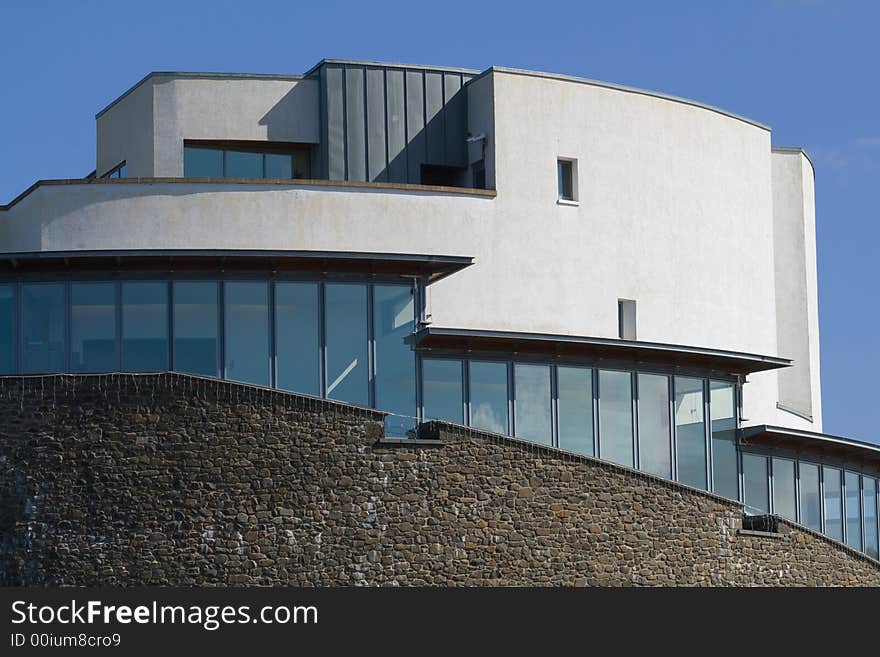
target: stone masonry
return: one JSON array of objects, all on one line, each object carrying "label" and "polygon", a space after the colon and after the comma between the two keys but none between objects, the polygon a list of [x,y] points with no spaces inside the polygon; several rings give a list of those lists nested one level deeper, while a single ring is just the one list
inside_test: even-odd
[{"label": "stone masonry", "polygon": [[177,374],[0,377],[0,585],[686,585],[880,585],[880,563],[798,525],[780,521],[776,533],[742,532],[742,511],[738,503],[608,463],[513,439],[437,423],[425,428],[433,439],[406,442],[383,440],[382,413],[302,396]]}]

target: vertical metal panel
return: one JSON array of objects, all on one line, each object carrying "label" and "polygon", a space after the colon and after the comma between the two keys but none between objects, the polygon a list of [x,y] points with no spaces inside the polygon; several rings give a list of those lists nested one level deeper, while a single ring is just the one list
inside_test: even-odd
[{"label": "vertical metal panel", "polygon": [[345,180],[345,136],[344,111],[343,70],[338,67],[326,66],[322,75],[326,81],[326,103],[325,107],[327,128],[326,150],[327,154],[327,174],[329,180]]},{"label": "vertical metal panel", "polygon": [[387,181],[387,153],[385,103],[385,92],[384,71],[380,69],[366,69],[366,76],[367,147],[368,161],[368,181]]},{"label": "vertical metal panel", "polygon": [[427,163],[440,165],[445,164],[445,134],[443,104],[444,106],[443,74],[438,72],[426,72],[425,77],[425,112],[426,124],[425,128],[427,152],[426,159]]},{"label": "vertical metal panel", "polygon": [[407,134],[407,183],[419,183],[421,179],[421,164],[425,161],[426,153],[426,141],[424,131],[424,74],[418,71],[406,71],[405,78],[406,126]]},{"label": "vertical metal panel", "polygon": [[387,116],[386,131],[388,147],[387,182],[406,182],[407,178],[406,129],[406,113],[404,71],[400,70],[386,70],[386,90]]},{"label": "vertical metal panel", "polygon": [[455,74],[444,74],[444,111],[445,133],[444,164],[451,166],[467,166],[466,138],[467,128],[467,113],[466,90],[462,88],[462,76]]},{"label": "vertical metal panel", "polygon": [[347,180],[358,181],[366,181],[366,131],[364,69],[356,67],[346,67],[345,72],[345,105],[346,127]]}]

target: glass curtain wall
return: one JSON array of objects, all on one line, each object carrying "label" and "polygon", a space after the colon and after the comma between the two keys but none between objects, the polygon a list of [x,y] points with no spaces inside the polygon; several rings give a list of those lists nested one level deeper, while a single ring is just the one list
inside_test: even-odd
[{"label": "glass curtain wall", "polygon": [[654,374],[638,373],[638,425],[640,469],[670,479],[672,475],[669,387],[669,377]]},{"label": "glass curtain wall", "polygon": [[61,283],[28,283],[20,285],[21,305],[21,372],[26,374],[62,372],[65,368],[65,286]]},{"label": "glass curtain wall", "polygon": [[224,358],[225,378],[232,380],[268,387],[270,381],[269,352],[270,346],[269,323],[269,296],[268,283],[264,281],[227,281],[223,283],[224,291]]},{"label": "glass curtain wall", "polygon": [[219,377],[219,314],[218,285],[216,281],[175,281],[173,286],[174,308],[174,370],[212,377]]},{"label": "glass curtain wall", "polygon": [[843,540],[841,483],[842,485],[841,473],[839,469],[823,466],[822,469],[824,498],[823,503],[825,534],[839,541]]},{"label": "glass curtain wall", "polygon": [[15,286],[0,284],[0,375],[15,373],[15,349],[14,345],[15,335]]},{"label": "glass curtain wall", "polygon": [[767,457],[744,453],[742,457],[742,463],[745,512],[750,515],[761,515],[770,513],[769,496],[769,484],[768,461]]},{"label": "glass curtain wall", "polygon": [[116,288],[113,282],[98,282],[96,283],[72,283],[70,287],[71,305],[71,370],[77,372],[105,372],[118,370],[116,346]]},{"label": "glass curtain wall", "polygon": [[878,544],[878,515],[878,508],[877,504],[878,484],[877,480],[871,477],[863,476],[863,483],[864,532],[865,540],[865,552],[869,555],[876,559],[880,557],[880,544]]},{"label": "glass curtain wall", "polygon": [[424,420],[430,420],[437,419],[464,425],[463,368],[462,361],[424,358],[422,364]]},{"label": "glass curtain wall", "polygon": [[469,364],[470,418],[470,426],[492,432],[504,434],[508,434],[508,372],[506,363],[472,361]]},{"label": "glass curtain wall", "polygon": [[279,389],[317,396],[321,395],[320,287],[317,283],[280,281],[274,284],[275,302],[276,385]]},{"label": "glass curtain wall", "polygon": [[593,370],[586,368],[558,366],[557,371],[557,403],[559,448],[591,456],[595,455],[594,444],[593,381]]},{"label": "glass curtain wall", "polygon": [[634,468],[633,406],[632,374],[628,372],[605,370],[599,370],[599,412],[600,458],[619,463]]},{"label": "glass curtain wall", "polygon": [[674,403],[678,477],[679,481],[704,490],[708,488],[704,389],[703,379],[674,376],[675,398]]},{"label": "glass curtain wall", "polygon": [[738,457],[736,441],[736,406],[735,387],[733,383],[714,381],[710,381],[710,406],[712,461],[713,490],[723,496],[734,499],[738,499]]},{"label": "glass curtain wall", "polygon": [[413,430],[417,423],[415,354],[406,340],[413,334],[415,313],[414,290],[413,285],[375,285],[373,289],[374,294],[373,315],[375,347],[375,381],[376,407],[395,414],[386,417],[386,434],[395,437],[403,437]]},{"label": "glass curtain wall", "polygon": [[123,371],[136,372],[163,371],[169,369],[169,345],[168,282],[122,282],[122,353]]},{"label": "glass curtain wall", "polygon": [[810,463],[800,462],[798,468],[799,474],[801,523],[816,531],[822,531],[820,473],[820,466]]},{"label": "glass curtain wall", "polygon": [[552,441],[551,410],[551,371],[549,365],[533,365],[516,363],[514,367],[514,386],[515,432],[517,436],[531,441],[550,445]]},{"label": "glass curtain wall", "polygon": [[367,286],[359,284],[326,284],[325,289],[326,345],[326,394],[327,398],[364,406],[369,405],[369,383],[367,303]]},{"label": "glass curtain wall", "polygon": [[772,463],[774,514],[797,522],[796,480],[795,475],[795,462],[789,459],[773,458]]},{"label": "glass curtain wall", "polygon": [[862,550],[862,532],[861,501],[862,497],[860,483],[860,476],[856,473],[846,471],[844,474],[846,530],[846,543],[851,547],[858,550]]}]

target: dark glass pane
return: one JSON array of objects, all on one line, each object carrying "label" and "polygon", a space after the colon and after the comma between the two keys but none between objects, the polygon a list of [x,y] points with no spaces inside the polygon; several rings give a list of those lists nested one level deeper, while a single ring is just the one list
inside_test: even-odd
[{"label": "dark glass pane", "polygon": [[710,403],[712,439],[713,482],[714,492],[732,499],[738,499],[738,475],[736,438],[735,389],[732,383],[710,381]]},{"label": "dark glass pane", "polygon": [[773,484],[774,514],[796,521],[797,520],[796,509],[795,468],[794,461],[784,459],[774,458],[772,462]]},{"label": "dark glass pane", "polygon": [[843,540],[841,500],[841,472],[837,469],[823,466],[824,509],[825,529],[825,534],[835,539],[839,540]]},{"label": "dark glass pane", "polygon": [[64,301],[64,285],[60,283],[21,284],[21,322],[22,340],[21,369],[23,373],[53,373],[62,371],[64,367],[64,326],[65,322]]},{"label": "dark glass pane", "polygon": [[263,178],[263,155],[260,153],[255,153],[235,151],[226,151],[225,177],[232,178]]},{"label": "dark glass pane", "polygon": [[130,372],[163,371],[168,369],[168,285],[164,282],[123,282],[122,287],[123,359],[123,370]]},{"label": "dark glass pane", "polygon": [[269,332],[268,283],[263,281],[251,281],[245,282],[229,281],[224,284],[224,295],[225,299],[224,314],[225,329],[224,334],[225,378],[265,386],[269,386]]},{"label": "dark glass pane", "polygon": [[272,179],[288,179],[293,177],[292,158],[291,154],[283,154],[267,153],[265,156],[265,177]]},{"label": "dark glass pane", "polygon": [[374,290],[374,306],[373,310],[375,350],[376,407],[394,414],[386,417],[386,435],[394,437],[403,437],[416,426],[416,404],[415,357],[411,346],[404,341],[414,332],[415,315],[412,285],[375,285]]},{"label": "dark glass pane", "polygon": [[599,458],[616,462],[630,467],[634,467],[633,429],[632,404],[633,400],[631,374],[627,372],[600,370],[599,376]]},{"label": "dark glass pane", "polygon": [[821,531],[821,500],[820,489],[819,466],[809,463],[799,462],[800,503],[801,524],[816,531]]},{"label": "dark glass pane", "polygon": [[844,475],[845,495],[846,529],[846,543],[851,547],[858,550],[862,550],[862,540],[861,533],[862,525],[860,504],[861,502],[861,494],[859,482],[859,474],[847,471]]},{"label": "dark glass pane", "polygon": [[503,363],[479,362],[470,362],[469,367],[470,418],[470,426],[492,432],[502,434],[508,433],[508,394],[507,365]]},{"label": "dark glass pane", "polygon": [[515,432],[517,436],[524,439],[549,445],[551,441],[552,430],[551,423],[550,367],[545,365],[514,364],[515,414]]},{"label": "dark glass pane", "polygon": [[219,376],[218,367],[218,316],[217,283],[213,281],[176,281],[174,285],[174,370],[213,377]]},{"label": "dark glass pane", "polygon": [[568,161],[558,160],[558,198],[565,200],[573,200],[572,183],[572,163]]},{"label": "dark glass pane", "polygon": [[761,515],[769,513],[769,494],[768,465],[767,458],[751,454],[743,454],[742,459],[745,512],[749,515]]},{"label": "dark glass pane", "polygon": [[594,455],[594,447],[592,369],[569,367],[558,367],[558,427],[560,448],[590,456]]},{"label": "dark glass pane", "polygon": [[14,373],[15,362],[14,357],[14,285],[0,285],[0,374],[9,374]]},{"label": "dark glass pane", "polygon": [[684,377],[674,377],[675,393],[675,413],[678,477],[679,481],[698,488],[707,489],[707,461],[704,410],[703,379]]},{"label": "dark glass pane", "polygon": [[320,350],[319,327],[319,286],[315,283],[279,282],[275,284],[276,358],[276,376],[278,388],[320,397]]},{"label": "dark glass pane", "polygon": [[116,320],[115,287],[114,283],[71,283],[71,369],[76,372],[109,372],[118,370],[116,350]]},{"label": "dark glass pane", "polygon": [[327,367],[327,394],[328,398],[365,406],[369,404],[368,371],[367,290],[366,285],[328,284],[325,289],[325,296]]},{"label": "dark glass pane", "polygon": [[422,359],[422,368],[424,404],[424,414],[425,420],[439,419],[463,425],[462,362],[454,360]]},{"label": "dark glass pane", "polygon": [[184,176],[195,178],[205,177],[210,178],[223,178],[223,152],[220,150],[203,148],[184,147]]},{"label": "dark glass pane", "polygon": [[878,544],[877,480],[869,477],[863,477],[863,495],[864,517],[865,549],[866,553],[876,559],[880,556],[880,544]]},{"label": "dark glass pane", "polygon": [[638,373],[638,412],[640,469],[664,477],[671,478],[671,443],[669,389],[669,380],[666,376]]},{"label": "dark glass pane", "polygon": [[306,149],[299,149],[293,153],[293,177],[299,179],[311,179],[310,164],[310,152]]}]

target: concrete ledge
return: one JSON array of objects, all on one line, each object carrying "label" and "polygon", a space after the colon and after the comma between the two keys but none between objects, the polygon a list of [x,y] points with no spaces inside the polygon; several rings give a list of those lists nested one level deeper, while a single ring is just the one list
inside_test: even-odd
[{"label": "concrete ledge", "polygon": [[424,439],[402,438],[382,438],[375,443],[373,447],[404,448],[443,447],[447,443],[438,439]]},{"label": "concrete ledge", "polygon": [[770,532],[754,530],[740,529],[736,531],[737,535],[760,537],[765,538],[769,538],[780,539],[785,538],[783,534],[776,532]]}]

